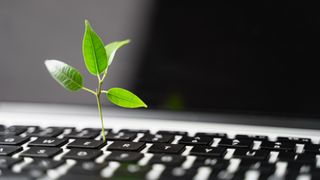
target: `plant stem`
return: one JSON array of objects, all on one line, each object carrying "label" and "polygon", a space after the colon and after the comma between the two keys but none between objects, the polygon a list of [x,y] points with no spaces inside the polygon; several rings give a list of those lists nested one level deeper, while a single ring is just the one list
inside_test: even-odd
[{"label": "plant stem", "polygon": [[104,72],[103,77],[102,75],[101,81],[104,81],[105,77],[106,78],[108,70],[108,66]]},{"label": "plant stem", "polygon": [[104,123],[102,112],[101,104],[100,99],[100,93],[99,95],[97,94],[96,96],[98,109],[101,122],[102,128],[102,134],[103,142],[106,142],[106,138],[105,134]]},{"label": "plant stem", "polygon": [[97,93],[92,90],[88,88],[84,87],[82,87],[82,89],[95,95],[97,95],[95,94]]},{"label": "plant stem", "polygon": [[101,92],[102,88],[103,80],[101,80],[100,75],[96,76],[98,77],[98,86],[96,91],[95,94],[97,102],[98,109],[101,122],[102,134],[103,142],[106,142],[106,137],[105,133],[104,122],[102,113],[102,109],[100,99]]}]

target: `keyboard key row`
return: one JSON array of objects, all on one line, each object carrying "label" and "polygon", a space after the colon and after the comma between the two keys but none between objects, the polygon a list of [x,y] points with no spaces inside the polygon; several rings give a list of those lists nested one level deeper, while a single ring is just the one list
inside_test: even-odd
[{"label": "keyboard key row", "polygon": [[[112,129],[106,129],[107,135],[107,139],[110,140],[130,141],[134,139],[137,133],[142,133],[146,135],[145,140],[141,139],[142,142],[157,142],[157,139],[163,139],[158,137],[161,135],[171,135],[170,139],[165,137],[166,141],[158,141],[161,143],[170,143],[175,135],[184,136],[181,140],[181,144],[194,145],[210,145],[213,138],[217,138],[228,139],[228,136],[224,133],[196,133],[194,137],[188,136],[187,137],[188,133],[184,131],[165,131],[163,130],[159,131],[154,135],[150,134],[149,130],[123,129],[120,130],[116,133],[112,132]],[[9,135],[16,136],[25,133],[30,137],[56,137],[64,133],[64,131],[69,130],[70,132],[64,135],[64,137],[71,138],[80,138],[91,139],[95,138],[100,135],[101,129],[95,128],[86,128],[79,131],[72,127],[54,127],[40,128],[37,126],[10,126],[8,127],[0,126],[0,136]],[[304,144],[313,144],[310,138],[287,137],[283,137],[279,136],[281,137],[277,137],[277,142],[286,142]],[[267,136],[259,135],[235,135],[235,139],[240,140],[247,140],[268,141],[269,138]]]},{"label": "keyboard key row", "polygon": [[[176,163],[182,161],[185,157],[178,155],[186,148],[182,145],[177,144],[172,146],[165,144],[156,144],[150,147],[149,152],[154,154],[152,161],[157,162],[161,162]],[[122,147],[126,143],[119,141],[121,142],[115,144],[115,147],[111,148],[111,155],[107,157],[107,160],[124,162],[125,161],[136,161],[140,160],[143,156],[143,154],[136,152],[129,152],[142,147],[144,143],[135,142],[133,149],[128,149],[125,151],[118,147]],[[270,151],[264,150],[253,150],[247,149],[241,148],[243,149],[235,149],[231,157],[233,158],[246,159],[253,161],[268,161],[270,155]],[[62,149],[61,148],[45,147],[31,147],[23,152],[18,156],[22,157],[43,158],[51,158],[61,153]],[[277,157],[277,161],[295,162],[305,164],[316,164],[316,155],[303,153],[304,154],[297,154],[290,152],[280,151]],[[67,153],[63,155],[63,159],[90,160],[94,160],[102,154],[102,150],[87,149],[71,148]],[[190,154],[199,157],[214,157],[219,159],[223,159],[228,149],[222,147],[197,146],[191,149]],[[21,151],[20,147],[13,146],[9,147],[5,146],[6,147],[1,147],[4,155],[9,154],[16,152]]]},{"label": "keyboard key row", "polygon": [[[202,145],[193,145],[190,154],[194,155],[205,156],[223,156],[226,148],[232,148],[237,149],[237,152],[241,151],[240,149],[252,149],[253,143],[252,141],[244,140],[239,141],[230,139],[223,139],[218,143],[218,147],[214,147]],[[0,138],[0,154],[7,155],[11,155],[21,150],[18,146],[28,141],[29,138],[17,136],[5,136]],[[147,152],[153,153],[176,154],[181,154],[185,149],[186,145],[182,144],[156,143],[153,143]],[[107,150],[114,151],[140,151],[146,147],[146,142],[117,141],[113,141],[107,148]],[[259,148],[254,150],[282,151],[295,153],[296,145],[292,143],[286,142],[277,142],[265,141],[261,143]],[[99,149],[107,145],[102,140],[80,139],[75,139],[74,141],[70,142],[67,146],[68,149],[76,148],[95,149]],[[50,138],[39,137],[39,138],[31,142],[27,145],[30,147],[60,147],[68,143],[68,139]],[[319,146],[316,145],[306,144],[302,152],[307,153],[319,154]],[[14,147],[10,148],[11,144]]]}]

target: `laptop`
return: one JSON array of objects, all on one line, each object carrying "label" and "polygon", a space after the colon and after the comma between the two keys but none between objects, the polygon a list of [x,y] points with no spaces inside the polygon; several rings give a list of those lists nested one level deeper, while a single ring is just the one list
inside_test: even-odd
[{"label": "laptop", "polygon": [[[318,56],[320,26],[317,6],[309,2],[281,2],[275,1],[243,2],[213,2],[133,1],[113,1],[103,2],[93,1],[89,6],[86,1],[50,2],[32,0],[27,2],[0,2],[0,9],[0,52],[1,56],[0,77],[0,179],[54,179],[68,180],[95,179],[202,180],[320,180],[320,110],[320,88],[318,84]],[[148,104],[149,109],[121,109],[105,103],[103,108],[107,142],[102,142],[99,118],[94,98],[82,92],[75,94],[66,92],[52,80],[46,71],[43,62],[47,57],[63,60],[85,72],[80,48],[83,19],[89,19],[98,33],[109,32],[111,39],[132,37],[132,43],[117,52],[107,85],[124,87],[134,92]],[[89,86],[95,87],[89,74],[85,79]]]}]

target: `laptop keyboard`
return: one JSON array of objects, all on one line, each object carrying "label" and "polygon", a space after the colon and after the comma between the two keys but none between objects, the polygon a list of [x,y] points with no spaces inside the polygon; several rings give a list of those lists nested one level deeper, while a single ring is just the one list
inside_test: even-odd
[{"label": "laptop keyboard", "polygon": [[320,179],[320,169],[319,164],[320,144],[315,144],[309,138],[279,137],[272,141],[268,136],[239,134],[231,137],[224,133],[216,132],[199,132],[192,136],[183,131],[167,131],[163,130],[153,133],[148,130],[140,130],[122,129],[118,131],[107,129],[106,142],[101,141],[100,129],[86,128],[81,130],[71,127],[54,127],[22,126],[7,126],[0,125],[0,179],[59,179],[63,180],[102,179],[133,179],[188,180],[194,179],[225,180],[241,180],[245,179],[252,180],[256,179],[267,180]]}]

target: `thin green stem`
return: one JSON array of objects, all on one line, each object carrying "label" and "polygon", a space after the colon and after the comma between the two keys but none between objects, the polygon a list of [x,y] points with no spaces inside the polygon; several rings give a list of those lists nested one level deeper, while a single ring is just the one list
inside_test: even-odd
[{"label": "thin green stem", "polygon": [[88,88],[84,87],[82,87],[82,89],[95,95],[96,95],[96,92]]},{"label": "thin green stem", "polygon": [[100,99],[100,95],[96,95],[98,109],[101,122],[102,128],[102,134],[103,142],[106,142],[106,138],[104,124],[103,116],[102,111]]},{"label": "thin green stem", "polygon": [[108,69],[108,67],[107,67],[101,79],[102,83],[106,77]]},{"label": "thin green stem", "polygon": [[100,98],[102,87],[103,81],[101,81],[100,76],[99,74],[98,79],[98,86],[96,91],[95,94],[97,102],[98,109],[101,122],[102,130],[102,137],[104,142],[106,142],[106,137],[105,133],[104,122],[103,118],[102,109],[101,105]]},{"label": "thin green stem", "polygon": [[98,86],[96,90],[97,91],[96,94],[100,95],[101,91],[101,86],[103,82],[101,79],[100,75],[98,73],[97,77],[98,81]]}]

